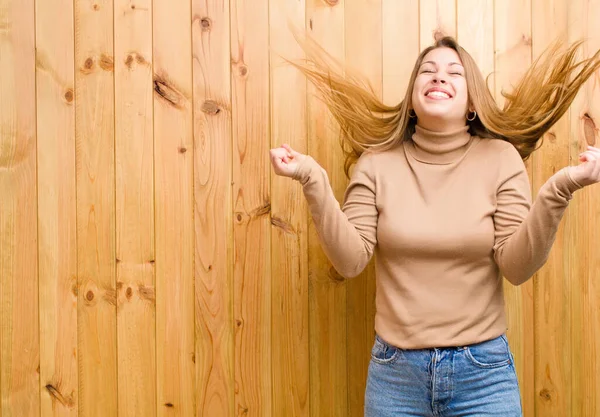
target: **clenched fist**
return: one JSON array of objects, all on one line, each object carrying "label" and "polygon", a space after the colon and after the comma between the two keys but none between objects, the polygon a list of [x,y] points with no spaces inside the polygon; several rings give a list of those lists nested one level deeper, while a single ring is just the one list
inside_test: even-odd
[{"label": "clenched fist", "polygon": [[278,148],[270,149],[270,157],[275,173],[280,176],[289,177],[293,176],[298,166],[307,156],[294,150],[289,145],[285,144]]},{"label": "clenched fist", "polygon": [[579,159],[582,163],[580,165],[571,167],[570,172],[573,179],[582,186],[585,186],[600,182],[600,149],[590,146],[588,146],[586,151],[579,155]]}]

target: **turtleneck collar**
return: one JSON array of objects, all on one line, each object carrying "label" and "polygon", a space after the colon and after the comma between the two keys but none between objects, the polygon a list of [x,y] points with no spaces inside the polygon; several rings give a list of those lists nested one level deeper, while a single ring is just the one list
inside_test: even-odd
[{"label": "turtleneck collar", "polygon": [[468,131],[469,125],[451,131],[443,132],[436,132],[428,130],[416,125],[415,132],[412,136],[412,140],[407,143],[411,155],[417,160],[424,163],[441,165],[453,163],[462,157],[467,150],[473,138]]}]

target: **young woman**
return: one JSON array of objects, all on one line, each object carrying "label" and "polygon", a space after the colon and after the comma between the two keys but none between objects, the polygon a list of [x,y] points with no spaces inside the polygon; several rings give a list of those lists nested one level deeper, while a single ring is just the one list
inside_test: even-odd
[{"label": "young woman", "polygon": [[512,94],[507,94],[504,109],[498,108],[471,56],[448,36],[422,52],[416,62],[404,100],[396,106],[386,106],[355,80],[334,74],[326,60],[315,59],[315,65],[294,64],[316,85],[341,127],[347,151],[347,171],[355,163],[342,207],[335,199],[326,173],[311,156],[301,154],[285,145],[270,152],[274,173],[295,179],[302,187],[323,249],[338,272],[348,278],[358,275],[375,254],[376,274],[376,299],[375,338],[369,368],[365,401],[365,416],[521,416],[521,400],[511,351],[507,342],[502,277],[518,286],[527,280],[546,262],[561,218],[576,190],[600,181],[600,149],[590,147],[580,155],[580,165],[560,168],[541,188],[535,201],[531,202],[530,185],[523,160],[533,152],[539,139],[567,110],[580,87],[600,65],[599,54],[576,64],[577,43],[563,50],[557,45],[532,65]]}]

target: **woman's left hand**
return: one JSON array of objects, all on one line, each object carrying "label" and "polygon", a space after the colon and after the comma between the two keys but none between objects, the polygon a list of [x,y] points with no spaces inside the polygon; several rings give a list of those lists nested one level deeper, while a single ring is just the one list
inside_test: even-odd
[{"label": "woman's left hand", "polygon": [[579,159],[581,163],[580,165],[570,167],[570,173],[573,180],[583,186],[594,184],[600,182],[600,149],[590,146],[588,146],[586,151],[580,154]]}]

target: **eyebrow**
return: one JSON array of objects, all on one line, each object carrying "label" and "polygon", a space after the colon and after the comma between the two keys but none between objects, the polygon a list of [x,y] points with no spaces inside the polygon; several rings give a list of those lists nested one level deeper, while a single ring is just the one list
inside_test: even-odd
[{"label": "eyebrow", "polygon": [[[427,64],[431,64],[435,65],[437,64],[433,61],[426,61],[422,63],[421,66]],[[448,64],[448,66],[457,65],[461,66],[463,65],[457,62],[452,62]]]}]

